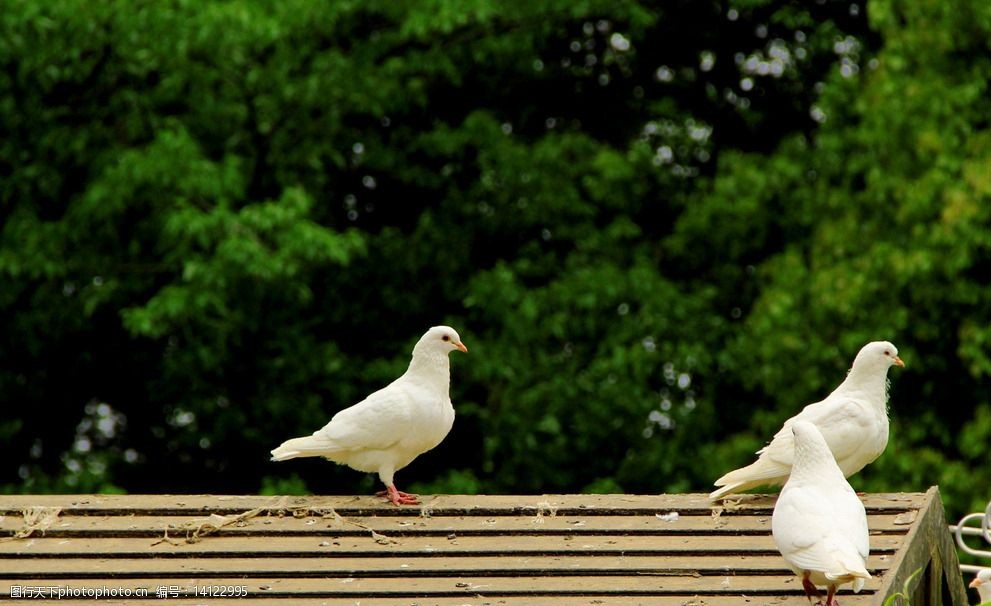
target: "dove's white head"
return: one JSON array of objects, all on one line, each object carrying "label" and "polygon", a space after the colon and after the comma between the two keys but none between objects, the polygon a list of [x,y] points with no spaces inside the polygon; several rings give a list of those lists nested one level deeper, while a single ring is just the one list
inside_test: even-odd
[{"label": "dove's white head", "polygon": [[892,343],[885,341],[875,341],[867,344],[861,348],[853,362],[846,379],[837,390],[877,391],[877,402],[882,405],[887,402],[887,370],[894,365],[904,367],[904,363],[898,356],[898,350]]},{"label": "dove's white head", "polygon": [[886,371],[890,366],[895,365],[904,367],[904,362],[899,358],[897,349],[892,343],[885,341],[876,341],[867,344],[860,350],[855,359],[851,371],[857,369]]},{"label": "dove's white head", "polygon": [[794,461],[790,478],[798,482],[808,481],[817,483],[828,477],[839,482],[845,482],[842,472],[836,463],[833,454],[817,426],[810,421],[796,421],[791,424],[791,428],[794,438]]},{"label": "dove's white head", "polygon": [[420,353],[447,354],[454,350],[459,350],[465,353],[468,351],[457,332],[453,328],[446,326],[436,326],[430,328],[418,341],[413,350],[414,357]]},{"label": "dove's white head", "polygon": [[978,573],[968,586],[971,588],[977,588],[979,595],[979,603],[991,602],[991,568],[984,568],[978,572]]}]

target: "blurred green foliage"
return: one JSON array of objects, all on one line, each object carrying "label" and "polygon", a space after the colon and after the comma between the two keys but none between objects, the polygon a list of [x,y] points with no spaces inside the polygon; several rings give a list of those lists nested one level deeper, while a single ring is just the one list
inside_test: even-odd
[{"label": "blurred green foliage", "polygon": [[437,492],[704,492],[721,472],[746,463],[787,417],[836,386],[861,344],[878,338],[895,341],[908,367],[891,371],[893,431],[886,455],[852,480],[860,491],[921,490],[940,483],[952,516],[985,506],[991,478],[984,456],[991,436],[991,131],[989,127],[991,8],[981,0],[855,1],[720,0],[661,2],[322,1],[104,2],[11,0],[0,14],[0,386],[0,491],[62,491],[340,493],[372,490],[376,479],[319,461],[269,464],[268,451],[287,437],[308,433],[404,370],[414,340],[431,324],[458,327],[472,353],[453,357],[452,395],[459,415],[449,439],[398,475],[402,487]]}]

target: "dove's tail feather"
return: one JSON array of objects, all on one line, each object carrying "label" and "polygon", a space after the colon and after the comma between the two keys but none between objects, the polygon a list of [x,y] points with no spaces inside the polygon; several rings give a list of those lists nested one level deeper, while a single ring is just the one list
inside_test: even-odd
[{"label": "dove's tail feather", "polygon": [[830,580],[842,582],[852,582],[852,589],[857,594],[863,587],[866,580],[872,578],[870,574],[866,569],[865,564],[862,558],[853,556],[848,554],[833,553],[837,560],[837,569],[825,574],[826,578]]},{"label": "dove's tail feather", "polygon": [[316,436],[306,436],[288,440],[276,448],[271,451],[271,461],[282,461],[299,457],[322,456],[327,456],[331,454],[336,450],[330,442],[325,438],[320,438]]},{"label": "dove's tail feather", "polygon": [[761,486],[771,486],[783,484],[787,479],[791,468],[765,459],[759,459],[747,467],[731,471],[719,478],[713,485],[721,487],[709,494],[710,500],[717,500],[729,494],[740,492]]},{"label": "dove's tail feather", "polygon": [[722,486],[709,494],[709,498],[712,502],[723,498],[729,495],[745,491],[760,485],[760,483],[746,482],[738,482]]}]

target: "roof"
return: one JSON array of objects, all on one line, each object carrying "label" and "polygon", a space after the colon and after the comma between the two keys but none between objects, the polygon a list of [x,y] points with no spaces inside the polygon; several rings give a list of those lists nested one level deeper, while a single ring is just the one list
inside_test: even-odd
[{"label": "roof", "polygon": [[[421,506],[399,508],[370,496],[273,497],[218,495],[0,495],[0,572],[0,600],[28,590],[63,591],[62,603],[93,604],[93,591],[104,591],[100,604],[124,603],[164,605],[214,603],[224,594],[239,597],[238,604],[362,605],[407,604],[534,606],[587,604],[709,606],[752,604],[808,605],[801,586],[775,548],[769,531],[774,496],[748,495],[716,507],[703,495],[426,495]],[[917,570],[912,604],[967,604],[965,592],[936,488],[924,493],[867,494],[863,497],[869,516],[871,551],[868,567],[874,577],[858,595],[845,588],[837,594],[843,606],[879,606]]]}]

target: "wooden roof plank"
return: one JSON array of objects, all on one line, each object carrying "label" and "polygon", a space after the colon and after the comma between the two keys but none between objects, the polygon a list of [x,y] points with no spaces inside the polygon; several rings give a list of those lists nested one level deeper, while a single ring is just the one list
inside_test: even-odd
[{"label": "wooden roof plank", "polygon": [[[187,543],[177,536],[179,544],[171,544],[162,539],[140,538],[62,538],[30,537],[23,540],[0,542],[0,558],[11,555],[37,555],[104,554],[119,557],[161,557],[211,553],[221,557],[252,554],[256,557],[290,557],[311,555],[318,553],[327,557],[369,557],[386,553],[428,557],[432,555],[457,554],[495,555],[505,553],[532,554],[626,553],[630,555],[645,555],[662,553],[680,554],[733,553],[778,553],[770,535],[662,535],[658,536],[626,535],[536,536],[508,535],[458,537],[407,537],[373,536],[369,533],[368,537],[336,536],[275,536],[257,540],[251,537],[210,536],[193,543]],[[893,552],[903,543],[901,535],[874,535],[869,538],[873,553]]]},{"label": "wooden roof plank", "polygon": [[[566,598],[537,596],[493,597],[466,595],[457,597],[432,597],[427,600],[420,598],[375,598],[333,597],[317,598],[295,597],[289,602],[295,606],[558,606],[670,606],[810,606],[804,595],[774,596],[752,596],[744,595],[720,596],[609,596],[608,600],[598,597],[571,596]],[[149,599],[130,599],[124,600],[100,599],[99,606],[203,606],[205,601],[185,598]],[[864,593],[843,595],[843,606],[870,606],[873,596]],[[281,601],[269,598],[249,598],[236,599],[237,606],[273,606]],[[59,606],[93,606],[94,599],[77,600],[63,599],[58,601]]]},{"label": "wooden roof plank", "polygon": [[[418,516],[424,514],[435,516],[482,515],[535,515],[539,512],[549,515],[620,515],[677,511],[683,515],[691,513],[708,515],[714,507],[721,508],[724,515],[762,513],[769,515],[773,509],[774,495],[746,495],[719,503],[711,503],[706,494],[658,495],[425,495],[421,506],[397,507],[373,496],[264,496],[242,495],[3,495],[0,499],[0,515],[13,515],[31,507],[61,507],[64,514],[98,513],[102,515],[152,512],[156,515],[187,515],[201,513],[237,514],[259,507],[274,511],[335,509],[340,515],[356,516],[381,514]],[[925,498],[925,493],[873,493],[862,497],[869,511],[903,511],[920,508]]]},{"label": "wooden roof plank", "polygon": [[[585,596],[644,595],[739,595],[743,593],[755,595],[797,594],[804,595],[798,579],[791,573],[784,575],[722,575],[711,577],[690,575],[648,574],[600,577],[578,576],[515,576],[511,577],[461,576],[394,578],[341,576],[317,578],[286,578],[282,577],[241,579],[219,578],[208,575],[196,578],[174,579],[153,578],[115,579],[111,586],[127,589],[134,593],[142,590],[154,595],[159,586],[176,586],[186,597],[293,596],[309,597],[334,596],[385,596],[408,597],[427,596],[450,597],[479,594],[488,596],[535,595]],[[78,578],[60,580],[56,583],[24,583],[24,586],[49,587],[71,587],[76,590],[109,587],[105,579]],[[870,579],[862,592],[873,593],[881,586],[880,579]],[[0,596],[9,596],[9,588],[0,587]],[[852,592],[841,590],[841,596]]]},{"label": "wooden roof plank", "polygon": [[[210,572],[218,576],[303,576],[344,574],[370,576],[382,575],[479,574],[533,574],[535,570],[545,574],[612,574],[616,572],[698,571],[703,574],[750,574],[766,572],[786,574],[788,570],[784,560],[777,554],[686,556],[649,555],[645,556],[625,556],[594,554],[575,556],[523,556],[507,553],[499,556],[453,557],[363,558],[359,559],[314,557],[286,558],[199,558],[195,557],[138,559],[94,558],[67,557],[4,559],[0,573],[1,579],[36,578],[154,576],[168,577],[198,575]],[[892,556],[873,554],[867,559],[870,571],[884,571],[891,567]]]},{"label": "wooden roof plank", "polygon": [[[681,516],[675,521],[665,521],[650,514],[634,516],[547,516],[539,517],[505,516],[474,516],[414,518],[407,516],[366,516],[360,517],[310,516],[302,517],[261,515],[222,528],[219,532],[236,535],[271,535],[288,534],[311,535],[363,535],[372,530],[380,533],[411,534],[553,534],[557,533],[578,534],[686,534],[712,533],[723,534],[765,534],[770,532],[770,516]],[[43,533],[50,537],[82,536],[88,534],[107,536],[160,536],[165,529],[192,529],[217,521],[203,516],[160,516],[138,515],[108,516],[60,516]],[[871,532],[906,533],[910,524],[904,514],[886,513],[868,516]],[[17,514],[0,517],[0,535],[12,535],[23,528],[23,518]]]}]

